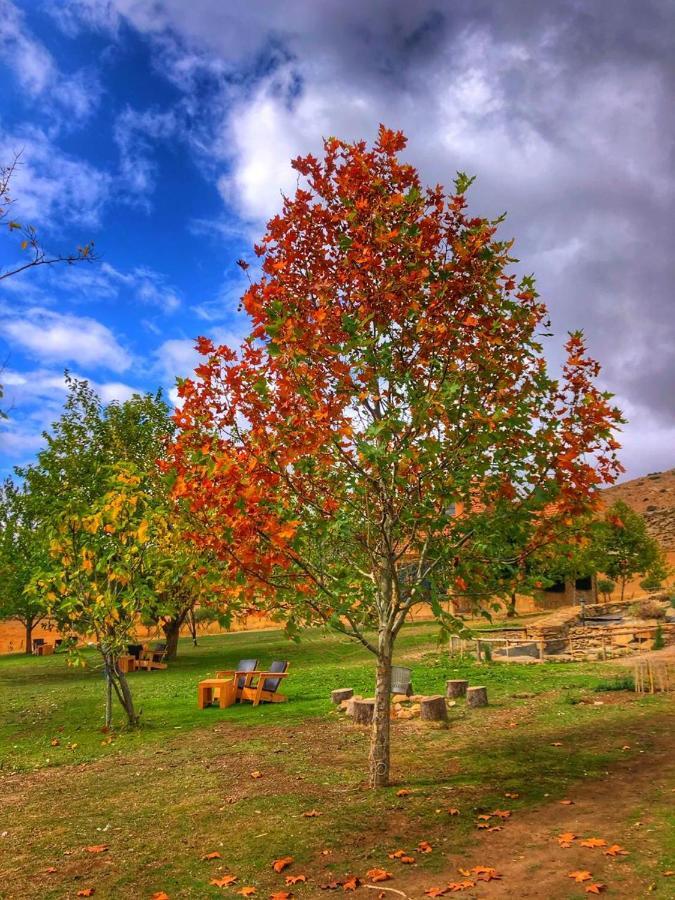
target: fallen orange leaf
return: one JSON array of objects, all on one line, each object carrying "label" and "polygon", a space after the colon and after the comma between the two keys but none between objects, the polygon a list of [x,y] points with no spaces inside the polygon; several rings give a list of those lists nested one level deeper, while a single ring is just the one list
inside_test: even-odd
[{"label": "fallen orange leaf", "polygon": [[578,870],[568,873],[568,877],[579,883],[590,881],[592,877],[591,873],[585,870]]},{"label": "fallen orange leaf", "polygon": [[585,887],[585,892],[589,894],[599,894],[606,890],[606,883],[591,883]]},{"label": "fallen orange leaf", "polygon": [[574,801],[570,799],[563,799],[558,802],[562,805],[574,805]]},{"label": "fallen orange leaf", "polygon": [[320,812],[314,809],[311,810],[303,813],[303,817],[309,818],[316,817],[320,816],[322,814]]},{"label": "fallen orange leaf", "polygon": [[57,872],[57,871],[56,867],[50,866],[52,867],[48,867],[45,871],[46,874],[53,874]]},{"label": "fallen orange leaf", "polygon": [[257,893],[256,888],[251,886],[243,887],[235,893],[246,897],[253,896]]},{"label": "fallen orange leaf", "polygon": [[50,745],[53,747],[59,746],[60,744],[60,740],[57,738],[50,740]]},{"label": "fallen orange leaf", "polygon": [[292,900],[293,896],[291,892],[285,891],[279,891],[270,895],[270,900]]},{"label": "fallen orange leaf", "polygon": [[592,848],[606,847],[607,843],[604,839],[594,838],[589,838],[579,842],[581,846],[594,849]]},{"label": "fallen orange leaf", "polygon": [[250,777],[254,779],[258,779],[263,777],[263,773],[257,770],[250,773]]},{"label": "fallen orange leaf", "polygon": [[89,897],[95,895],[95,888],[91,887],[92,888],[88,888],[82,889],[77,892],[77,897]]},{"label": "fallen orange leaf", "polygon": [[293,863],[294,859],[292,856],[287,856],[278,859],[273,862],[272,867],[275,872],[280,873],[289,866]]},{"label": "fallen orange leaf", "polygon": [[361,883],[359,878],[355,876],[352,876],[343,883],[343,892],[353,891],[357,890]]},{"label": "fallen orange leaf", "polygon": [[457,816],[460,814],[460,810],[457,808],[448,808],[447,811],[450,816]]},{"label": "fallen orange leaf", "polygon": [[207,854],[202,857],[202,860],[206,861],[210,860],[219,859],[221,858],[221,854],[219,852],[215,851]]},{"label": "fallen orange leaf", "polygon": [[405,856],[407,851],[400,849],[399,850],[393,851],[388,853],[388,857],[392,859],[399,859],[404,856]]},{"label": "fallen orange leaf", "polygon": [[158,891],[160,892],[155,892],[152,896],[151,900],[170,900],[169,895],[162,891]]},{"label": "fallen orange leaf", "polygon": [[492,815],[497,817],[503,819],[509,818],[511,815],[511,811],[507,810],[494,810]]},{"label": "fallen orange leaf", "polygon": [[519,797],[519,793],[515,792],[504,792],[504,797],[511,799],[518,799]]},{"label": "fallen orange leaf", "polygon": [[576,837],[575,833],[569,832],[559,835],[557,839],[560,846],[564,848],[569,848]]},{"label": "fallen orange leaf", "polygon": [[488,881],[501,879],[501,875],[493,867],[475,866],[468,870],[460,868],[457,870],[467,878],[472,878],[477,881]]},{"label": "fallen orange leaf", "polygon": [[85,848],[88,853],[97,854],[105,852],[109,849],[107,845],[93,845]]},{"label": "fallen orange leaf", "polygon": [[413,792],[409,789],[404,788],[397,791],[396,794],[397,797],[402,797],[410,795]]},{"label": "fallen orange leaf", "polygon": [[286,876],[285,881],[286,884],[291,886],[300,883],[306,883],[307,879],[306,875],[302,874],[297,875],[290,875]]},{"label": "fallen orange leaf", "polygon": [[209,883],[217,887],[228,887],[237,882],[237,877],[232,875],[226,875],[221,878],[213,878]]},{"label": "fallen orange leaf", "polygon": [[424,853],[428,853],[432,852],[433,848],[431,844],[427,841],[420,841],[416,849],[420,852]]},{"label": "fallen orange leaf", "polygon": [[459,892],[475,887],[475,882],[470,880],[459,882],[452,882],[447,885],[447,889],[451,892]]},{"label": "fallen orange leaf", "polygon": [[615,857],[621,855],[627,855],[627,851],[618,844],[614,844],[609,847],[603,851],[605,856]]},{"label": "fallen orange leaf", "polygon": [[444,896],[447,892],[447,888],[437,887],[429,887],[424,893],[428,896],[434,898]]},{"label": "fallen orange leaf", "polygon": [[370,870],[366,874],[370,881],[377,882],[386,881],[391,879],[392,877],[391,873],[387,872],[388,871],[381,869],[375,868]]}]

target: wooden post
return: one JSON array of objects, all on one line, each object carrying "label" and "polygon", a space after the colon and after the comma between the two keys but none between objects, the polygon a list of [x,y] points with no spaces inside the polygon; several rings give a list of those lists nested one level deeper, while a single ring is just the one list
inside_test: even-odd
[{"label": "wooden post", "polygon": [[472,686],[472,687],[467,688],[466,698],[467,706],[471,708],[488,706],[487,691],[485,686]]},{"label": "wooden post", "polygon": [[602,637],[601,650],[602,660],[607,660],[606,643],[604,635]]},{"label": "wooden post", "polygon": [[372,724],[374,715],[375,701],[374,697],[358,700],[353,700],[351,706],[353,719],[355,724],[368,725]]},{"label": "wooden post", "polygon": [[447,709],[444,696],[438,695],[434,695],[427,697],[423,697],[420,702],[420,719],[428,721],[447,721]]},{"label": "wooden post", "polygon": [[545,643],[542,639],[539,643],[539,659],[543,661],[544,655],[544,649]]},{"label": "wooden post", "polygon": [[476,647],[476,658],[479,663],[481,660],[481,643],[479,639],[476,639],[475,643]]},{"label": "wooden post", "polygon": [[452,699],[459,697],[465,697],[467,692],[468,682],[467,680],[457,679],[446,680],[446,697]]},{"label": "wooden post", "polygon": [[353,697],[354,693],[353,689],[349,688],[342,689],[338,689],[331,692],[331,700],[333,704],[338,705],[342,702],[349,699]]}]

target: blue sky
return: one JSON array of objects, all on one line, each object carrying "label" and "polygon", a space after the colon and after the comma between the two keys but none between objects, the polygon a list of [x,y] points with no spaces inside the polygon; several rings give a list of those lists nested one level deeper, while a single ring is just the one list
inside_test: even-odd
[{"label": "blue sky", "polygon": [[[49,248],[62,252],[93,238],[100,258],[94,265],[34,271],[0,282],[0,351],[10,417],[0,431],[1,472],[31,458],[41,444],[41,431],[58,416],[63,397],[63,368],[94,382],[105,399],[123,398],[140,389],[173,388],[176,375],[188,375],[194,362],[193,339],[203,333],[235,344],[247,329],[236,308],[243,286],[236,258],[251,258],[251,246],[296,180],[288,161],[299,153],[318,151],[322,135],[372,139],[379,121],[408,132],[410,157],[428,182],[449,183],[458,168],[478,175],[471,201],[481,215],[510,211],[504,235],[515,236],[523,271],[535,271],[558,337],[546,349],[552,365],[557,365],[566,329],[583,327],[604,369],[603,379],[629,416],[623,457],[630,476],[675,465],[674,265],[669,235],[673,233],[673,39],[675,16],[669,0],[616,4],[611,18],[594,4],[516,0],[510,3],[377,0],[360,5],[334,0],[224,2],[211,0],[0,0],[0,164],[22,152],[13,217],[34,223]],[[0,267],[11,266],[19,251],[5,236],[0,238]]]}]

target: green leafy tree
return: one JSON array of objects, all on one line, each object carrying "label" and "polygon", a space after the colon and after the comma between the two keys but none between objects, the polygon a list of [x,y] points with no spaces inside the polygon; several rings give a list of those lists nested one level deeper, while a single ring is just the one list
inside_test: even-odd
[{"label": "green leafy tree", "polygon": [[657,571],[665,565],[662,551],[657,541],[649,535],[644,518],[622,501],[616,501],[605,513],[602,533],[599,543],[599,555],[598,568],[611,579],[620,583],[620,599],[624,600],[626,583],[632,578],[639,575],[643,576],[652,571]]},{"label": "green leafy tree", "polygon": [[603,596],[606,601],[609,601],[612,594],[616,587],[616,583],[609,579],[603,578],[605,579],[599,579],[597,584],[598,590]]},{"label": "green leafy tree", "polygon": [[26,592],[35,572],[43,566],[48,553],[44,537],[37,526],[37,519],[35,499],[11,479],[7,479],[0,487],[0,619],[15,619],[23,624],[25,631],[25,652],[30,655],[32,648],[33,629],[45,619],[46,611],[43,599]]}]

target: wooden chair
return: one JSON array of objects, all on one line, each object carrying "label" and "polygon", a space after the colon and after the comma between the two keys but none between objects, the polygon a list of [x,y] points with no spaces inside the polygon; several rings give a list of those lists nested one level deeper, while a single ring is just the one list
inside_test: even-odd
[{"label": "wooden chair", "polygon": [[240,694],[246,684],[247,680],[257,669],[258,663],[258,659],[245,659],[239,661],[235,670],[223,670],[216,672],[216,679],[234,679],[236,683],[236,700],[240,699]]},{"label": "wooden chair", "polygon": [[136,663],[137,668],[149,671],[156,669],[161,670],[168,668],[168,664],[164,662],[167,652],[166,644],[153,648],[143,648]]},{"label": "wooden chair", "polygon": [[239,697],[241,701],[247,700],[252,702],[255,707],[262,701],[275,703],[287,701],[287,697],[277,692],[283,678],[287,677],[289,665],[288,661],[273,661],[268,672],[255,672],[247,676]]}]

